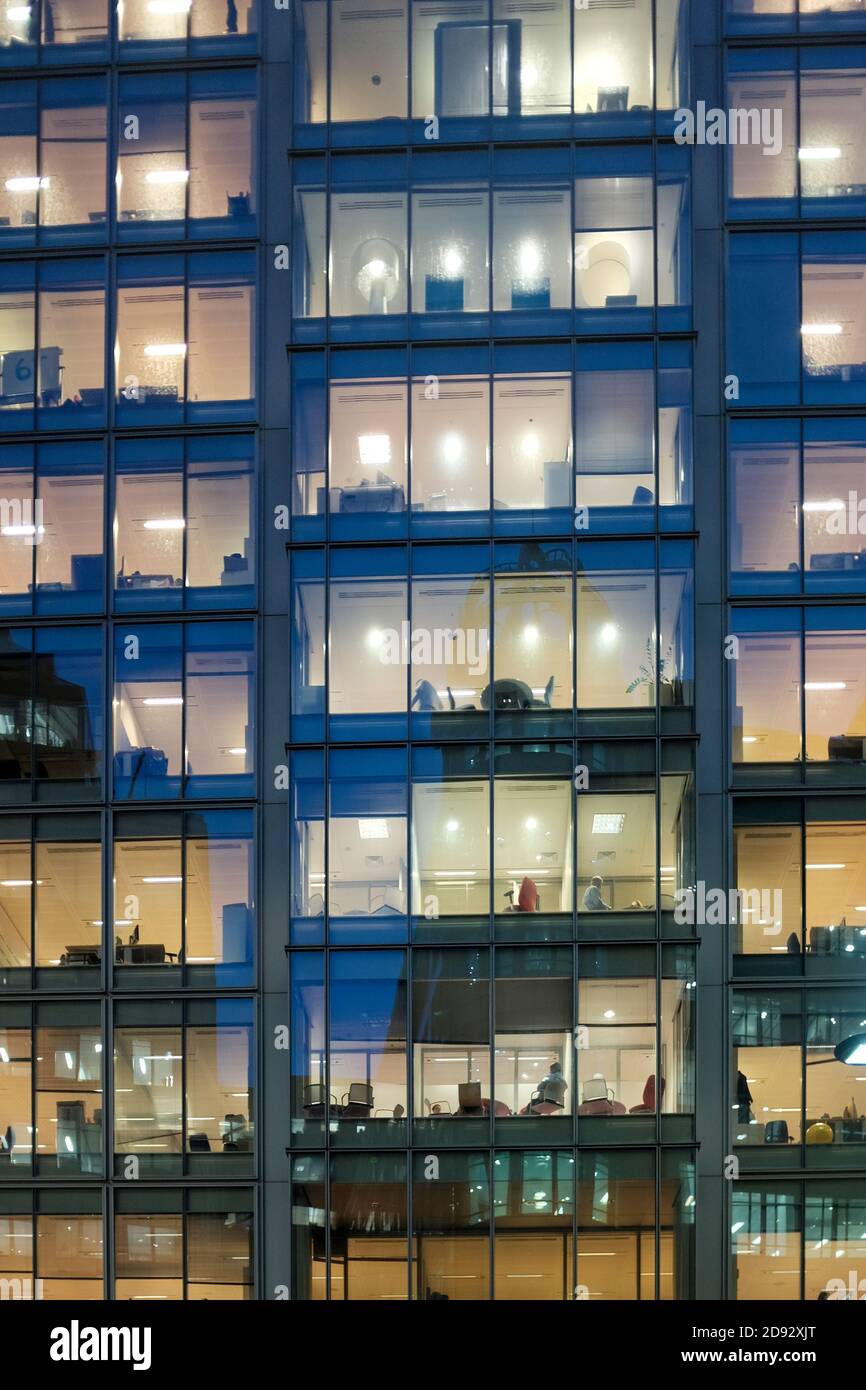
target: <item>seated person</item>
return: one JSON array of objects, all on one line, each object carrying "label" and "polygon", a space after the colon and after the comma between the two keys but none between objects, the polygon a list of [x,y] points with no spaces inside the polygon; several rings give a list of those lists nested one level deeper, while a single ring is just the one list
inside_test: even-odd
[{"label": "seated person", "polygon": [[583,898],[583,908],[587,911],[611,911],[612,907],[603,900],[601,892],[604,880],[601,875],[594,875],[585,892]]},{"label": "seated person", "polygon": [[564,1077],[560,1063],[555,1060],[551,1062],[549,1072],[542,1080],[526,1106],[520,1111],[520,1115],[545,1115],[564,1108],[565,1093],[569,1086]]}]

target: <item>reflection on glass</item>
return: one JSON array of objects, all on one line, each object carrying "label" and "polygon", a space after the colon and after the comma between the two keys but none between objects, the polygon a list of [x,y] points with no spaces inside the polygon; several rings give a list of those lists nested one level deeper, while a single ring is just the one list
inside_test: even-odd
[{"label": "reflection on glass", "polygon": [[36,1145],[40,1169],[49,1172],[93,1175],[102,1172],[102,1128],[103,1102],[102,1079],[102,1045],[98,1016],[89,1005],[63,1005],[63,1013],[92,1017],[91,1023],[47,1024],[36,1030]]}]

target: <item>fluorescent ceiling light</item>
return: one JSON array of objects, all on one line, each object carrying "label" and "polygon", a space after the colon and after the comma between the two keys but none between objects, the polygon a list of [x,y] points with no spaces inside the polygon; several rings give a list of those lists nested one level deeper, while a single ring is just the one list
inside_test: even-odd
[{"label": "fluorescent ceiling light", "polygon": [[615,1018],[615,1010],[609,1009],[604,1011],[603,1016],[606,1019],[610,1019]]},{"label": "fluorescent ceiling light", "polygon": [[41,534],[45,534],[45,528],[41,526],[37,528],[35,525],[27,524],[23,524],[15,525],[11,525],[2,527],[2,534],[5,536],[30,535]]},{"label": "fluorescent ceiling light", "polygon": [[225,750],[229,755],[236,756],[246,756],[246,747],[237,746],[239,747],[231,747]]},{"label": "fluorescent ceiling light", "polygon": [[801,147],[798,151],[798,158],[801,160],[816,160],[837,159],[841,157],[841,149],[838,147]]},{"label": "fluorescent ceiling light", "polygon": [[801,334],[813,336],[833,336],[841,334],[843,330],[841,323],[826,322],[822,323],[801,324]]},{"label": "fluorescent ceiling light", "polygon": [[812,501],[803,503],[802,508],[803,512],[833,512],[844,508],[845,504],[843,500],[836,498],[823,501]]},{"label": "fluorescent ceiling light", "polygon": [[152,170],[146,174],[146,182],[150,184],[173,184],[186,183],[189,178],[189,170],[167,170]]},{"label": "fluorescent ceiling light", "polygon": [[6,13],[8,19],[13,22],[22,22],[29,18],[31,11],[31,6],[13,6],[7,8]]},{"label": "fluorescent ceiling light", "polygon": [[523,629],[522,638],[528,644],[533,645],[538,641],[539,635],[539,631],[537,627],[530,624]]},{"label": "fluorescent ceiling light", "polygon": [[146,884],[154,885],[167,884],[178,884],[182,883],[182,876],[144,876],[142,881]]},{"label": "fluorescent ceiling light", "polygon": [[50,186],[50,181],[49,177],[31,176],[16,176],[5,181],[5,190],[12,192],[25,192],[36,191],[41,188],[46,188]]},{"label": "fluorescent ceiling light", "polygon": [[523,241],[520,247],[518,255],[519,272],[522,277],[527,278],[534,277],[538,273],[541,263],[541,258],[538,246],[532,239]]},{"label": "fluorescent ceiling light", "polygon": [[[16,887],[20,887],[31,886],[33,881],[29,879],[13,879],[9,880],[4,880],[0,881],[0,886],[13,888]],[[43,881],[37,880],[37,885],[41,885]]]},{"label": "fluorescent ceiling light", "polygon": [[537,827],[538,823],[536,817],[528,817],[524,823],[524,828],[528,831],[534,831]]},{"label": "fluorescent ceiling light", "polygon": [[445,436],[442,442],[442,450],[445,460],[450,463],[454,463],[459,462],[463,455],[463,443],[461,438],[458,433],[451,432]]},{"label": "fluorescent ceiling light", "polygon": [[455,277],[459,275],[463,268],[463,258],[457,248],[453,247],[449,247],[444,253],[442,261],[443,267],[446,273],[450,277]]},{"label": "fluorescent ceiling light", "polygon": [[360,838],[365,840],[378,839],[388,839],[390,834],[387,820],[383,818],[358,819],[358,827]]},{"label": "fluorescent ceiling light", "polygon": [[815,871],[823,870],[836,871],[841,870],[847,867],[846,863],[807,863],[805,869]]},{"label": "fluorescent ceiling light", "polygon": [[600,640],[606,645],[611,645],[615,643],[617,639],[619,630],[616,624],[611,622],[607,622],[602,625],[600,632]]},{"label": "fluorescent ceiling light", "polygon": [[389,464],[391,460],[391,447],[390,436],[386,434],[367,434],[357,436],[361,463],[366,466],[380,466]]},{"label": "fluorescent ceiling light", "polygon": [[162,344],[149,344],[144,347],[144,355],[151,358],[174,357],[184,357],[187,351],[187,347],[186,343],[166,343]]},{"label": "fluorescent ceiling light", "polygon": [[455,819],[449,819],[446,824],[446,831],[453,833],[460,829],[460,823]]},{"label": "fluorescent ceiling light", "polygon": [[592,834],[617,834],[622,832],[625,819],[625,813],[599,813],[593,815]]},{"label": "fluorescent ceiling light", "polygon": [[847,687],[847,683],[843,681],[806,681],[804,689],[808,691],[834,691],[845,690]]},{"label": "fluorescent ceiling light", "polygon": [[143,702],[144,706],[159,707],[181,706],[183,703],[183,698],[179,696],[176,697],[148,697],[144,698]]},{"label": "fluorescent ceiling light", "polygon": [[745,744],[753,744],[758,742],[759,738],[756,736],[745,736],[744,734],[742,741]]},{"label": "fluorescent ceiling light", "polygon": [[165,518],[163,519],[157,519],[147,520],[143,523],[144,529],[157,531],[166,530],[182,530],[185,526],[185,520],[182,518]]}]

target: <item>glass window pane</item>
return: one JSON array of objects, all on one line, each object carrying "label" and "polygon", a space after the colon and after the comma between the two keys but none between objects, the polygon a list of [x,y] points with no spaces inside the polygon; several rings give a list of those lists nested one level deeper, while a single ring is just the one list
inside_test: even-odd
[{"label": "glass window pane", "polygon": [[734,826],[734,847],[736,888],[741,895],[739,906],[738,950],[746,954],[794,953],[801,951],[802,933],[801,902],[802,835],[800,825],[767,825],[760,823]]},{"label": "glass window pane", "polygon": [[[834,205],[842,211],[846,202],[862,206],[866,193],[866,150],[860,137],[861,109],[856,93],[864,78],[864,67],[833,62],[821,68],[821,50],[807,58],[808,69],[800,74],[800,159],[801,197],[823,201],[817,207],[827,207],[826,199],[839,199],[845,202]],[[830,54],[834,58],[837,52],[831,49]]]},{"label": "glass window pane", "polygon": [[[188,182],[186,84],[184,76],[175,76],[121,78],[118,117],[117,213],[121,237],[140,240],[154,235],[153,227],[139,230],[136,224],[182,222],[186,215]],[[175,235],[181,235],[181,230],[175,227]]]},{"label": "glass window pane", "polygon": [[734,992],[732,1003],[733,1064],[731,1117],[733,1142],[736,1146],[774,1143],[801,1142],[802,1068],[802,1021],[799,996],[788,994],[769,995],[743,992]]},{"label": "glass window pane", "polygon": [[[104,262],[96,261],[44,263],[40,266],[38,387],[40,404],[45,410],[61,406],[74,412],[72,418],[64,421],[67,428],[88,423],[87,410],[92,419],[100,422],[104,415],[104,357],[105,311]],[[62,423],[55,419],[47,422],[56,428]]]},{"label": "glass window pane", "polygon": [[650,109],[652,101],[652,0],[637,0],[628,13],[608,7],[593,7],[574,11],[574,109],[576,113],[604,113]]},{"label": "glass window pane", "polygon": [[37,488],[42,516],[35,518],[37,610],[50,613],[100,611],[103,603],[103,546],[104,455],[100,445],[81,443],[76,445],[41,445],[38,455]]},{"label": "glass window pane", "polygon": [[253,1076],[252,1025],[240,1017],[228,1018],[230,1012],[248,1013],[251,1006],[233,1003],[211,1005],[216,1021],[214,1025],[187,1027],[185,1035],[186,1055],[187,1151],[192,1154],[207,1150],[224,1155],[243,1154],[252,1158],[253,1150],[252,1090]]},{"label": "glass window pane", "polygon": [[164,797],[178,794],[182,763],[182,678],[181,633],[175,625],[149,625],[138,629],[117,627],[115,647],[114,733],[114,777],[115,795],[122,799]]},{"label": "glass window pane", "polygon": [[565,1301],[572,1297],[573,1244],[571,1227],[574,1209],[575,1163],[573,1153],[529,1150],[525,1152],[498,1152],[494,1160],[495,1266],[494,1300],[499,1301]]},{"label": "glass window pane", "polygon": [[5,1175],[30,1172],[33,1156],[33,1129],[31,1096],[32,1074],[31,1032],[29,1027],[4,1027],[0,1031],[0,1097],[3,1103],[2,1113],[7,1119],[0,1143],[0,1170]]},{"label": "glass window pane", "polygon": [[240,795],[252,793],[254,776],[255,680],[255,642],[253,628],[248,622],[192,625],[187,633],[185,692],[186,710],[186,764],[190,793],[194,795]]},{"label": "glass window pane", "polygon": [[73,1213],[54,1214],[40,1213],[36,1222],[37,1236],[36,1260],[41,1284],[41,1298],[48,1300],[101,1300],[103,1296],[103,1250],[102,1219],[98,1212],[91,1215]]},{"label": "glass window pane", "polygon": [[862,705],[863,682],[866,674],[866,613],[860,608],[850,610],[826,609],[807,622],[805,683],[806,759],[822,762],[843,758],[862,762],[865,750]]},{"label": "glass window pane", "polygon": [[572,786],[568,781],[510,780],[496,778],[494,786],[494,871],[493,904],[495,912],[570,912],[572,905]]},{"label": "glass window pane", "polygon": [[33,720],[33,751],[36,762],[37,789],[45,796],[45,783],[51,782],[53,796],[63,795],[65,788],[81,797],[85,784],[91,797],[100,793],[102,779],[103,715],[102,632],[96,627],[83,628],[44,628],[37,631]]},{"label": "glass window pane", "polygon": [[426,1155],[416,1154],[414,1158],[414,1193],[413,1212],[416,1274],[414,1297],[420,1300],[487,1300],[490,1295],[490,1253],[489,1242],[490,1192],[489,1158],[485,1153],[438,1153],[439,1182],[426,1181],[424,1174]]},{"label": "glass window pane", "polygon": [[[407,1203],[406,1159],[402,1156],[382,1155],[337,1155],[331,1161],[331,1243],[330,1296],[332,1300],[355,1301],[405,1301],[408,1297]],[[370,1209],[377,1213],[371,1222]]]},{"label": "glass window pane", "polygon": [[407,196],[399,192],[358,191],[349,188],[332,196],[330,264],[331,270],[331,294],[330,313],[336,315],[389,315],[405,313],[407,306],[407,277],[406,236]]},{"label": "glass window pane", "polygon": [[73,82],[45,83],[42,88],[39,217],[41,225],[72,227],[78,223],[86,229],[106,225],[106,148],[107,130],[104,82],[100,79],[79,79]]},{"label": "glass window pane", "polygon": [[[418,120],[434,114],[442,118],[482,116],[489,112],[490,36],[487,0],[444,0],[434,8],[416,1],[412,8],[412,42],[413,116]],[[513,47],[509,50],[507,26],[496,26],[494,42],[498,62],[495,69],[494,84],[501,101],[509,90],[509,61]]]},{"label": "glass window pane", "polygon": [[811,1183],[806,1186],[804,1217],[805,1277],[804,1300],[812,1300],[827,1296],[831,1301],[862,1301],[866,1271],[866,1262],[862,1233],[866,1226],[866,1191],[861,1180],[841,1186],[826,1182]]},{"label": "glass window pane", "polygon": [[[636,1301],[655,1298],[655,1245],[656,1211],[654,1161],[652,1153],[596,1150],[582,1152],[578,1158],[578,1230],[577,1277],[580,1296],[592,1300]],[[673,1260],[675,1252],[672,1240],[662,1237],[660,1258]]]},{"label": "glass window pane", "polygon": [[734,763],[767,764],[794,761],[801,757],[801,716],[800,683],[801,637],[796,619],[784,613],[774,614],[767,610],[754,610],[748,628],[744,628],[742,615],[738,618],[740,634],[737,660],[730,662],[732,684],[732,742]]},{"label": "glass window pane", "polygon": [[656,895],[656,805],[654,796],[611,790],[603,794],[582,792],[577,799],[577,847],[578,909],[584,912],[626,911],[652,909]]},{"label": "glass window pane", "polygon": [[412,244],[413,308],[415,313],[446,312],[482,312],[488,309],[488,196],[486,185],[456,184],[431,185],[412,193],[413,239]]},{"label": "glass window pane", "polygon": [[241,253],[234,255],[190,256],[188,303],[188,331],[189,341],[188,380],[189,402],[220,402],[225,408],[216,415],[196,413],[196,418],[228,418],[236,414],[247,415],[255,396],[255,291],[252,254]]},{"label": "glass window pane", "polygon": [[656,706],[657,652],[655,612],[655,581],[649,552],[644,546],[594,545],[580,546],[577,603],[578,626],[577,641],[578,704],[581,709],[639,709]]},{"label": "glass window pane", "polygon": [[494,509],[532,509],[565,508],[570,505],[572,458],[571,420],[571,387],[569,377],[563,374],[539,375],[524,377],[497,377],[494,382],[493,430],[494,448]]},{"label": "glass window pane", "polygon": [[256,111],[255,89],[248,73],[195,74],[191,76],[188,138],[189,152],[188,215],[207,224],[200,231],[238,236],[254,232],[258,198],[257,186]]},{"label": "glass window pane", "polygon": [[383,379],[371,381],[341,381],[332,383],[330,390],[330,456],[329,505],[332,513],[346,514],[405,511],[406,507],[407,477],[407,387],[405,382]]},{"label": "glass window pane", "polygon": [[496,189],[494,196],[493,306],[495,310],[568,308],[571,303],[571,261],[568,226],[570,214],[568,189],[558,185],[545,186],[537,184]]},{"label": "glass window pane", "polygon": [[486,378],[450,378],[440,379],[436,393],[432,394],[423,379],[415,378],[412,384],[412,506],[414,512],[429,513],[460,511],[487,511],[490,503],[489,487],[490,451],[489,384]]},{"label": "glass window pane", "polygon": [[406,1062],[406,999],[405,956],[400,951],[335,953],[331,955],[330,1004],[330,1088],[338,1100],[340,1122],[362,1130],[361,1122],[373,1119],[396,1120],[405,1118],[407,1093]]},{"label": "glass window pane", "polygon": [[494,665],[496,676],[492,692],[489,687],[482,697],[483,707],[499,710],[570,709],[573,697],[572,664],[573,655],[572,580],[567,573],[533,576],[526,567],[526,573],[496,577],[494,593]]},{"label": "glass window pane", "polygon": [[119,966],[163,965],[178,962],[181,949],[182,883],[183,869],[180,839],[167,838],[117,838],[114,848],[114,915],[111,927],[115,964]]},{"label": "glass window pane", "polygon": [[61,1022],[54,1007],[51,1011],[58,1020],[36,1028],[36,1136],[38,1169],[46,1173],[77,1175],[99,1175],[102,1171],[102,1117],[103,1113],[102,1064],[103,1048],[97,1010],[88,1005],[64,1005],[57,1008],[71,1020],[68,1024]]},{"label": "glass window pane", "polygon": [[333,580],[330,589],[329,711],[332,715],[353,714],[377,714],[406,711],[407,675],[403,652],[405,640],[403,625],[407,617],[407,585],[404,581]]},{"label": "glass window pane", "polygon": [[52,840],[36,843],[35,937],[37,966],[98,965],[102,952],[102,932],[101,847],[99,843],[78,843]]},{"label": "glass window pane", "polygon": [[402,3],[383,11],[373,0],[331,0],[331,121],[374,121],[390,117],[404,117],[407,113],[407,8]]},{"label": "glass window pane", "polygon": [[[115,1217],[115,1282],[114,1295],[117,1300],[177,1300],[183,1298],[183,1249],[182,1216],[171,1212],[136,1212],[130,1215],[118,1212]],[[153,1203],[157,1204],[160,1197],[153,1197]]]},{"label": "glass window pane", "polygon": [[734,1262],[735,1296],[738,1300],[798,1300],[800,1296],[801,1241],[802,1209],[794,1186],[741,1184],[734,1185],[732,1203],[731,1245]]},{"label": "glass window pane", "polygon": [[[141,1025],[114,1027],[115,1125],[114,1153],[119,1161],[130,1154],[138,1156],[144,1173],[180,1172],[182,1117],[182,1032],[180,1026]],[[189,1116],[190,1127],[196,1127]]]}]

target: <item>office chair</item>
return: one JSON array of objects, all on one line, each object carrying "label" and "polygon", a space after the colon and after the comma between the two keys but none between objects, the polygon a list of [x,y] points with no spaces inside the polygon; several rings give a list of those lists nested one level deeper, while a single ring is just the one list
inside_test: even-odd
[{"label": "office chair", "polygon": [[369,1118],[373,1107],[374,1098],[372,1086],[366,1083],[351,1083],[348,1092],[342,1097],[341,1108],[341,1118]]},{"label": "office chair", "polygon": [[324,1085],[316,1083],[305,1085],[304,1092],[303,1111],[305,1118],[324,1118],[329,1111],[337,1109],[336,1097],[328,1094]]},{"label": "office chair", "polygon": [[198,1132],[189,1134],[189,1152],[211,1152],[211,1148],[209,1139],[206,1133]]}]

